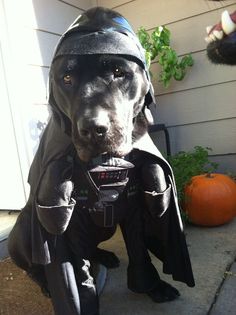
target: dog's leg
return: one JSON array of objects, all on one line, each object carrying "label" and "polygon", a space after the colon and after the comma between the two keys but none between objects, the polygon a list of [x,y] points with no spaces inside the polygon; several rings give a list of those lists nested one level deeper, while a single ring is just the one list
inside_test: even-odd
[{"label": "dog's leg", "polygon": [[[165,175],[163,170],[156,162],[151,159],[147,159],[142,168],[142,185],[145,192],[145,197],[146,203],[150,213],[153,220],[160,215],[161,212],[165,211],[168,207],[169,201],[170,199],[168,186],[166,182]],[[180,296],[180,294],[178,290],[163,280],[159,279],[156,283],[155,287],[147,293],[148,295],[154,302],[161,303],[174,300]],[[155,192],[158,195],[155,197]],[[156,197],[157,199],[155,202]]]},{"label": "dog's leg", "polygon": [[141,217],[141,210],[137,204],[136,205],[134,200],[130,202],[133,206],[129,209],[127,214],[124,220],[120,224],[128,255],[129,261],[127,272],[127,280],[128,288],[134,292],[141,293],[149,292],[156,287],[156,283],[158,282],[160,278],[154,266],[152,265],[150,256],[149,256],[146,245],[144,241],[144,236],[143,225]]},{"label": "dog's leg", "polygon": [[152,263],[144,242],[143,237],[142,222],[141,218],[138,214],[139,210],[137,208],[131,217],[129,215],[129,220],[121,223],[121,228],[124,238],[129,258],[129,264],[127,272],[128,278],[128,288],[134,292],[139,293],[146,293],[153,301],[157,303],[161,303],[171,301],[179,297],[180,295],[179,291],[175,288],[161,279],[157,271]]},{"label": "dog's leg", "polygon": [[99,304],[95,284],[90,272],[90,264],[88,260],[81,258],[84,256],[73,256],[69,250],[66,242],[64,236],[58,236],[56,252],[56,256],[53,262],[44,267],[48,283],[48,286],[52,300],[54,309],[56,315],[79,315],[83,314],[90,315],[99,315]]},{"label": "dog's leg", "polygon": [[[144,230],[142,212],[143,211],[140,207],[140,203],[136,195],[133,201],[129,201],[132,208],[126,218],[121,224],[121,227],[125,242],[129,258],[128,275],[128,287],[133,291],[139,293],[146,293],[154,302],[159,303],[170,301],[178,298],[180,294],[177,289],[172,286],[161,279],[157,271],[151,262],[151,259],[148,253],[147,246],[145,242]],[[148,165],[143,167],[143,177],[146,176],[143,180],[143,186],[144,190],[153,191],[158,189],[159,191],[166,190],[166,184],[164,174],[160,167],[151,161],[147,161]],[[153,181],[150,181],[150,176],[153,177]]]}]

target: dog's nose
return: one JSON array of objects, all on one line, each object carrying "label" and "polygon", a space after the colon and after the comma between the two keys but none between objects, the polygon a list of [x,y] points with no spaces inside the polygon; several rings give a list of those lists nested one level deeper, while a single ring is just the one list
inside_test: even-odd
[{"label": "dog's nose", "polygon": [[103,125],[99,125],[101,126],[96,126],[94,130],[96,135],[99,135],[97,136],[101,135],[101,136],[106,134],[108,130],[108,127]]},{"label": "dog's nose", "polygon": [[79,127],[79,132],[82,137],[86,138],[90,138],[95,137],[95,138],[104,137],[107,133],[109,129],[109,128],[108,124],[104,125],[106,124],[97,123],[96,121],[89,121],[91,122],[84,123],[80,129]]},{"label": "dog's nose", "polygon": [[107,133],[108,129],[108,127],[104,126],[97,126],[93,128],[89,127],[91,128],[83,128],[80,130],[80,134],[84,137],[94,136],[96,137],[103,136]]}]

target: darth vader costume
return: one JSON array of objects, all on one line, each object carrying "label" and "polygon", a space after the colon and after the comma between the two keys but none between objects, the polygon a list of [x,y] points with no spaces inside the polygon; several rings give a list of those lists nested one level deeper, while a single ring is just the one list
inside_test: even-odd
[{"label": "darth vader costume", "polygon": [[[195,286],[178,205],[175,184],[171,168],[155,146],[146,131],[134,141],[132,151],[125,157],[117,157],[107,153],[96,157],[87,162],[80,161],[71,138],[71,127],[69,119],[55,101],[52,90],[50,90],[49,103],[52,109],[52,115],[41,140],[29,173],[30,194],[27,204],[22,210],[10,235],[8,245],[10,255],[17,265],[25,270],[51,297],[56,314],[85,315],[99,314],[98,300],[95,283],[91,274],[90,264],[94,257],[99,243],[109,238],[114,234],[117,224],[120,224],[129,257],[129,263],[127,273],[129,288],[135,292],[145,293],[153,290],[160,281],[158,273],[152,264],[148,251],[150,251],[163,262],[163,272],[172,275],[173,279],[184,282],[190,287]],[[113,54],[131,57],[144,68],[148,77],[143,50],[127,21],[116,12],[96,7],[82,14],[62,37],[58,45],[52,63],[60,55]],[[144,116],[146,108],[154,99],[150,82],[150,89],[146,96],[143,110]],[[77,40],[71,38],[70,34],[76,34]]]}]

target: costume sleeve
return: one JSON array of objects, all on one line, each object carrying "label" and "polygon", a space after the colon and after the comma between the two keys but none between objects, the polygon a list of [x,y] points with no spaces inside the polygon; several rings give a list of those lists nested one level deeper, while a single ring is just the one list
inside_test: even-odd
[{"label": "costume sleeve", "polygon": [[161,192],[151,191],[153,192],[148,191],[144,191],[145,197],[146,202],[149,210],[151,214],[154,218],[157,217],[161,217],[165,212],[168,208],[170,203],[171,195],[171,186],[169,183],[169,185],[165,191]]},{"label": "costume sleeve", "polygon": [[68,225],[72,215],[74,207],[76,203],[74,199],[71,196],[73,191],[74,185],[72,181],[73,165],[73,161],[65,156],[57,160],[52,161],[47,167],[41,178],[37,194],[36,203],[36,209],[39,221],[48,232],[52,234],[62,234],[66,229]]},{"label": "costume sleeve", "polygon": [[37,212],[38,216],[40,222],[47,231],[52,234],[60,234],[64,233],[70,221],[73,211],[74,207],[76,203],[74,199],[72,197],[68,205],[54,206],[45,206],[37,204],[36,205]]},{"label": "costume sleeve", "polygon": [[151,214],[153,218],[162,216],[168,208],[170,203],[171,191],[171,186],[166,179],[166,175],[162,167],[158,164],[157,160],[151,156],[146,156],[144,162],[141,167],[142,179],[142,186],[146,203]]}]

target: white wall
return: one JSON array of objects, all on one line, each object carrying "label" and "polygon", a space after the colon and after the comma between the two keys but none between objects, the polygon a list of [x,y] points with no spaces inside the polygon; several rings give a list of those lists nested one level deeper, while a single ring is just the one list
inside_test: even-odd
[{"label": "white wall", "polygon": [[[123,0],[98,0],[98,4],[112,8],[124,15],[136,31],[141,25],[151,32],[157,25],[166,25],[172,32],[172,44],[180,56],[192,52],[195,63],[194,67],[189,71],[185,79],[180,82],[173,82],[167,90],[162,87],[155,76],[153,81],[158,104],[156,112],[156,122],[167,124],[170,133],[172,153],[182,150],[191,150],[194,146],[199,145],[212,148],[212,160],[219,162],[221,171],[228,171],[236,173],[236,88],[236,67],[211,65],[206,56],[206,44],[204,40],[206,35],[205,26],[216,24],[220,19],[221,12],[225,10],[234,11],[236,7],[236,0],[229,0],[216,2],[204,0],[135,0],[131,1]],[[158,65],[153,63],[151,69],[154,74],[158,72]],[[162,137],[160,136],[160,140],[162,144]]]},{"label": "white wall", "polygon": [[42,130],[38,128],[40,123],[45,123],[48,117],[46,93],[49,68],[55,45],[62,34],[81,12],[94,5],[96,1],[76,0],[26,0],[22,1],[8,0],[0,0],[1,10],[0,23],[1,54],[0,65],[1,93],[0,97],[1,105],[0,114],[1,124],[1,151],[0,160],[1,182],[0,189],[1,193],[0,204],[0,209],[18,209],[24,206],[29,190],[27,180],[29,168],[38,144],[40,134]]}]

